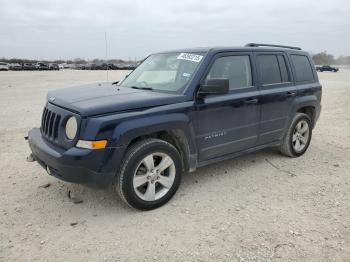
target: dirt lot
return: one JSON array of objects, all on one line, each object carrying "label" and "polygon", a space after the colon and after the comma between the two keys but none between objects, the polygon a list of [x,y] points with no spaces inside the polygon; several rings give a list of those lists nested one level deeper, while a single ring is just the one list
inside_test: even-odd
[{"label": "dirt lot", "polygon": [[[49,176],[37,163],[28,163],[24,160],[30,151],[23,138],[31,127],[39,126],[42,110],[48,90],[99,81],[106,81],[106,73],[99,71],[19,72],[0,72],[0,170],[0,261],[318,261],[350,261],[350,70],[344,70],[337,73],[319,73],[323,88],[322,114],[314,132],[310,148],[304,156],[294,159],[284,157],[273,150],[267,150],[209,166],[185,176],[178,192],[168,204],[161,208],[148,212],[135,211],[124,205],[112,190],[99,191],[63,182]],[[66,196],[69,190],[84,201],[76,205]],[[126,73],[114,71],[109,74],[110,79],[116,80]],[[41,187],[49,182],[49,187]]]}]

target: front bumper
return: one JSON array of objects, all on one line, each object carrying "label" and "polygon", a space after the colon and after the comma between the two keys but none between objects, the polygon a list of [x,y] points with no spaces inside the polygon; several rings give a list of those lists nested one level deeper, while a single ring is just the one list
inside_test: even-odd
[{"label": "front bumper", "polygon": [[70,182],[87,185],[96,188],[104,188],[110,185],[112,182],[122,157],[123,148],[109,148],[97,150],[82,149],[73,147],[68,150],[54,145],[45,139],[38,128],[34,128],[28,132],[28,139],[29,145],[35,160],[51,175],[59,179]]}]

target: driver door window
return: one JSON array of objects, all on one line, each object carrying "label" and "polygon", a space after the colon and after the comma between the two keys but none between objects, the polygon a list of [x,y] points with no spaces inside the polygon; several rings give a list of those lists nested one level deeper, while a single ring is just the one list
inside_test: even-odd
[{"label": "driver door window", "polygon": [[234,56],[230,56],[222,57],[216,59],[209,72],[205,80],[216,78],[225,78],[229,80],[229,89],[233,90],[252,87],[252,79],[251,66],[250,59],[248,55],[238,55]]}]

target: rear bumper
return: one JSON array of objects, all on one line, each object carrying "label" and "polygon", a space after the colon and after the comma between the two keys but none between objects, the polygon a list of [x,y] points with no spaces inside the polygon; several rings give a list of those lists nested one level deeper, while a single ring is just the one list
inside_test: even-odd
[{"label": "rear bumper", "polygon": [[45,139],[38,128],[35,128],[29,131],[28,140],[30,148],[35,159],[41,166],[47,170],[49,174],[59,179],[66,181],[85,185],[96,188],[105,188],[111,184],[116,173],[124,151],[123,148],[109,148],[98,150],[93,150],[76,148],[74,147],[67,150],[54,145]]}]

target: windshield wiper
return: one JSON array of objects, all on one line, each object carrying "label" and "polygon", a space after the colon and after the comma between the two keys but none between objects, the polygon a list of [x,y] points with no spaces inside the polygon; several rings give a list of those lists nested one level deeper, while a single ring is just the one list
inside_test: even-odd
[{"label": "windshield wiper", "polygon": [[130,87],[134,89],[147,90],[153,90],[153,88],[149,87],[142,87],[132,86]]}]

